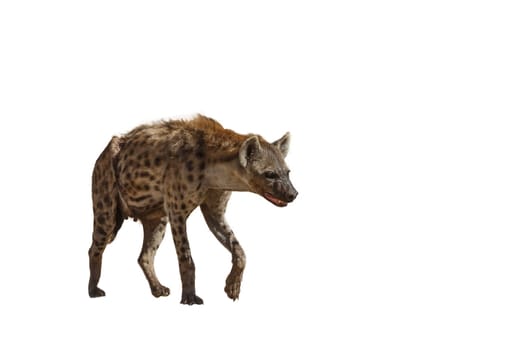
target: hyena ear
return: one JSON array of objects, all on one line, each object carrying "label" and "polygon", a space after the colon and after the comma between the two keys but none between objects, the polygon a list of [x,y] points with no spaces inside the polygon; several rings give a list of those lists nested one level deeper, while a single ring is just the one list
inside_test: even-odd
[{"label": "hyena ear", "polygon": [[248,161],[255,159],[261,151],[261,146],[257,136],[251,136],[243,142],[240,148],[239,153],[239,157],[240,163],[243,167],[247,167]]},{"label": "hyena ear", "polygon": [[289,132],[288,131],[285,135],[278,140],[272,143],[275,146],[279,149],[284,159],[288,153],[290,142],[291,136]]}]

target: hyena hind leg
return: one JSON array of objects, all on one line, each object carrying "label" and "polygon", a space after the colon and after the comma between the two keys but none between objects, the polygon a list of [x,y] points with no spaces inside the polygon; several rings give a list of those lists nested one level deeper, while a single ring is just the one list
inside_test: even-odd
[{"label": "hyena hind leg", "polygon": [[114,166],[114,160],[120,149],[120,139],[117,137],[113,137],[97,160],[94,167],[92,177],[92,197],[93,203],[94,225],[91,247],[89,249],[89,259],[90,277],[88,287],[89,297],[100,297],[105,295],[104,291],[98,287],[101,272],[102,262],[102,256],[106,246],[113,241],[124,220],[122,213],[119,207],[118,191]]},{"label": "hyena hind leg", "polygon": [[99,210],[95,210],[94,228],[92,242],[91,246],[88,251],[89,257],[90,277],[88,287],[88,292],[90,297],[98,297],[105,296],[105,292],[101,289],[98,286],[101,274],[102,262],[102,256],[107,245],[113,241],[124,220],[120,212],[115,206],[115,210],[109,211]]}]

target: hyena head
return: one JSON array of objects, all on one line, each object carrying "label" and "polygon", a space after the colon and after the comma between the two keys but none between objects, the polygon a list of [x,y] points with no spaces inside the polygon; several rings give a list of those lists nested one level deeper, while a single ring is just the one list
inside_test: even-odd
[{"label": "hyena head", "polygon": [[259,194],[268,200],[276,206],[283,207],[294,200],[298,194],[291,182],[289,176],[289,170],[283,158],[287,155],[290,141],[290,134],[286,133],[282,138],[270,144],[256,136],[252,136],[245,140],[240,148],[239,155],[240,164],[244,170],[244,179],[248,185],[251,192]]}]

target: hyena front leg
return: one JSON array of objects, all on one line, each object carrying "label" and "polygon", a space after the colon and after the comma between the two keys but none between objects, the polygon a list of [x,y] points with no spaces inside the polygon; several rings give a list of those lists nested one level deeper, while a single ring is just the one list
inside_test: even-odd
[{"label": "hyena front leg", "polygon": [[229,298],[235,300],[239,298],[241,282],[246,260],[244,252],[233,232],[226,222],[224,215],[227,203],[232,192],[226,191],[215,191],[209,191],[206,198],[200,207],[208,226],[211,231],[220,242],[232,255],[232,269],[226,280],[225,291]]},{"label": "hyena front leg", "polygon": [[170,294],[170,290],[159,282],[155,272],[154,265],[155,256],[158,248],[164,237],[168,218],[164,217],[157,220],[144,220],[142,221],[144,232],[144,237],[142,249],[139,257],[138,262],[143,271],[148,282],[149,283],[152,295],[156,297],[167,296]]}]

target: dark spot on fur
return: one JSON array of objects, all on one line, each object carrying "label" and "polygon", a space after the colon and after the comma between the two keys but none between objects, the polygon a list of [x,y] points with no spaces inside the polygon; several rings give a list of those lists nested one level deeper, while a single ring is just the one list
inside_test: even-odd
[{"label": "dark spot on fur", "polygon": [[103,200],[105,204],[110,205],[111,205],[112,202],[110,197],[109,195],[105,195]]},{"label": "dark spot on fur", "polygon": [[198,177],[199,181],[202,181],[204,178],[204,174],[200,174]]},{"label": "dark spot on fur", "polygon": [[148,178],[151,174],[147,171],[143,171],[141,172],[140,173],[140,177],[144,178]]},{"label": "dark spot on fur", "polygon": [[200,190],[201,186],[202,186],[202,182],[199,182],[196,188],[196,190]]},{"label": "dark spot on fur", "polygon": [[199,158],[204,158],[205,154],[205,149],[204,132],[201,130],[200,129],[197,133],[196,138],[197,138],[195,155]]},{"label": "dark spot on fur", "polygon": [[206,165],[204,161],[202,161],[199,165],[199,170],[203,171],[204,170]]},{"label": "dark spot on fur", "polygon": [[151,163],[149,159],[147,159],[144,161],[144,165],[147,167],[150,167],[151,165]]},{"label": "dark spot on fur", "polygon": [[156,166],[160,166],[161,162],[161,158],[159,157],[155,157],[154,161],[154,165]]},{"label": "dark spot on fur", "polygon": [[[95,246],[99,248],[104,247],[105,245],[105,243],[104,242],[96,241],[95,242]],[[100,232],[102,233],[100,234],[105,236],[106,234],[104,232]]]},{"label": "dark spot on fur", "polygon": [[186,162],[186,166],[187,170],[191,172],[194,169],[193,162],[194,161],[190,160]]},{"label": "dark spot on fur", "polygon": [[96,226],[95,230],[94,228],[94,233],[95,235],[104,237],[106,236],[106,232],[105,231],[102,227],[98,226]]},{"label": "dark spot on fur", "polygon": [[150,190],[150,186],[148,184],[144,184],[143,186],[143,190],[148,191]]},{"label": "dark spot on fur", "polygon": [[190,173],[187,177],[187,179],[189,182],[193,182],[194,178],[195,177],[191,174]]},{"label": "dark spot on fur", "polygon": [[103,203],[100,201],[98,201],[96,205],[97,209],[103,209]]},{"label": "dark spot on fur", "polygon": [[181,210],[186,210],[186,204],[182,203],[181,206]]},{"label": "dark spot on fur", "polygon": [[160,191],[160,187],[157,185],[155,185],[154,188],[155,191]]},{"label": "dark spot on fur", "polygon": [[99,215],[97,218],[97,220],[100,225],[104,225],[106,221],[106,219],[105,215]]}]

